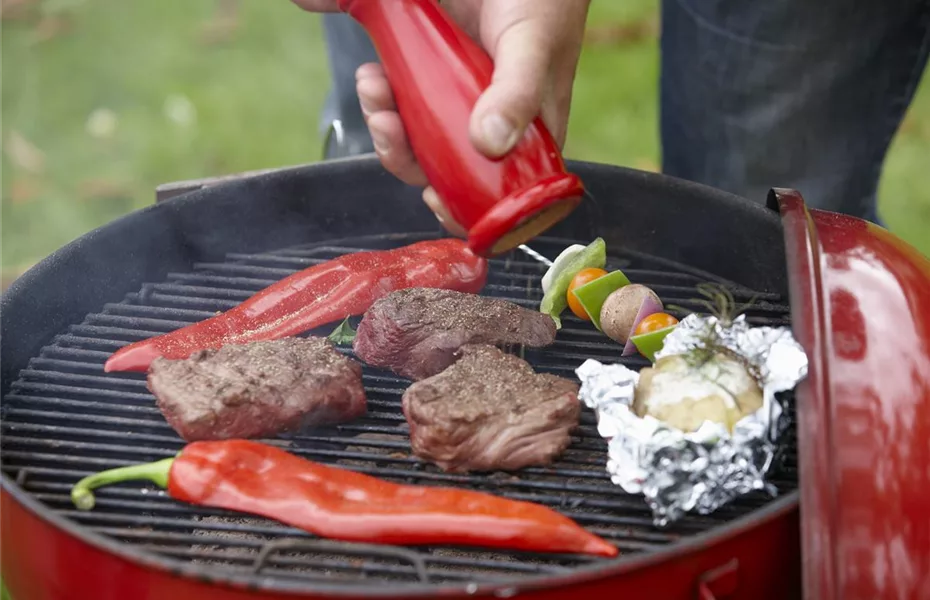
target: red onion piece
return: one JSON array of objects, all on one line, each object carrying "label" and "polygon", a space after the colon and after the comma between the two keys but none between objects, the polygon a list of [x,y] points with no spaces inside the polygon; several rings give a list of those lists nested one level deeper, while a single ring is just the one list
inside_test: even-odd
[{"label": "red onion piece", "polygon": [[624,356],[629,356],[637,352],[635,345],[632,341],[633,334],[641,321],[650,315],[655,313],[662,312],[664,308],[661,302],[657,302],[651,297],[647,296],[644,299],[635,318],[621,355]]}]

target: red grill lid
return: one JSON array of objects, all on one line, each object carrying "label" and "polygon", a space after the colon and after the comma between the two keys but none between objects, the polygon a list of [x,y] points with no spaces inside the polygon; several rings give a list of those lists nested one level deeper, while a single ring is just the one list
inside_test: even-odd
[{"label": "red grill lid", "polygon": [[859,219],[806,208],[798,192],[778,188],[770,194],[769,203],[780,210],[784,225],[794,331],[810,358],[809,374],[798,394],[799,475],[801,488],[801,526],[805,598],[823,600],[926,598],[930,585],[930,260],[886,230]]}]

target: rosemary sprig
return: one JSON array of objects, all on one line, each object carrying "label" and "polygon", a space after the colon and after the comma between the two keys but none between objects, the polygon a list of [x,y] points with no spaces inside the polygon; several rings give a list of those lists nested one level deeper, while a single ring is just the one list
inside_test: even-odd
[{"label": "rosemary sprig", "polygon": [[[704,282],[697,285],[696,289],[703,298],[693,300],[694,303],[704,308],[724,326],[730,326],[736,318],[750,308],[755,302],[757,296],[752,296],[748,302],[741,304],[737,302],[731,290],[721,284]],[[685,314],[692,312],[678,305],[669,305],[668,308]]]},{"label": "rosemary sprig", "polygon": [[[722,327],[730,327],[735,320],[755,303],[757,296],[751,297],[749,301],[742,304],[738,303],[730,289],[718,283],[701,283],[696,286],[697,291],[704,298],[692,300],[694,303],[706,309],[707,313],[715,317]],[[720,344],[713,327],[709,327],[698,337],[698,341],[685,358],[694,368],[700,368],[712,360],[718,354],[722,354],[739,362],[754,375],[752,367],[744,357],[738,355],[727,347]],[[686,315],[691,311],[677,305],[669,305],[668,308]]]}]

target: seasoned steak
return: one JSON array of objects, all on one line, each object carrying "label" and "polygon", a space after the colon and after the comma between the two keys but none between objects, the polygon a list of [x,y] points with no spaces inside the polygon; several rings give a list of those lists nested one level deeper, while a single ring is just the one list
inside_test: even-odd
[{"label": "seasoned steak", "polygon": [[148,388],[156,397],[158,406],[171,426],[185,441],[262,437],[298,429],[306,425],[320,425],[348,421],[366,413],[366,398],[362,381],[360,364],[342,355],[325,338],[306,338],[286,338],[198,351],[186,359],[174,360],[159,357],[152,362],[148,376]]},{"label": "seasoned steak", "polygon": [[465,345],[456,353],[457,361],[439,374],[412,384],[403,396],[403,410],[409,426],[412,450],[415,454],[449,471],[513,470],[532,465],[547,465],[570,444],[569,432],[577,425],[581,412],[577,396],[579,385],[573,381],[550,374],[536,374],[526,361],[488,345]]},{"label": "seasoned steak", "polygon": [[376,301],[365,314],[357,330],[354,347],[357,356],[370,365],[387,368],[401,376],[416,380],[437,374],[452,363],[455,351],[465,344],[516,345],[543,347],[553,343],[556,333],[555,323],[550,316],[504,300],[448,290],[425,288],[411,288],[394,292]]}]

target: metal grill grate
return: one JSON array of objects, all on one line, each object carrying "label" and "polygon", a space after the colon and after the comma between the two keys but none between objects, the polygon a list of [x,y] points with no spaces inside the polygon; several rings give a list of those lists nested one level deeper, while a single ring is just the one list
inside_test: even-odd
[{"label": "metal grill grate", "polygon": [[[349,544],[322,540],[269,520],[181,504],[150,487],[127,483],[98,491],[96,508],[90,512],[76,512],[68,499],[71,484],[93,471],[162,458],[177,452],[184,444],[162,418],[144,384],[144,374],[102,373],[105,358],[124,344],[178,328],[232,307],[269,284],[300,269],[347,252],[397,246],[430,236],[390,236],[351,239],[254,255],[229,254],[224,262],[195,264],[191,273],[171,273],[165,282],[148,284],[60,334],[29,363],[4,399],[2,410],[2,468],[30,493],[59,514],[101,534],[163,557],[201,565],[202,572],[220,575],[222,569],[320,584],[416,585],[498,583],[534,575],[560,573],[599,558],[446,548],[405,548]],[[624,555],[660,548],[745,514],[769,502],[765,496],[747,496],[709,516],[689,516],[667,531],[653,528],[645,502],[611,484],[605,470],[606,443],[598,436],[592,413],[586,410],[571,446],[552,467],[486,475],[449,475],[412,457],[399,399],[407,383],[386,372],[365,367],[369,414],[364,418],[338,427],[313,429],[267,441],[302,456],[400,482],[466,487],[552,506],[618,546]],[[748,320],[757,324],[787,324],[788,307],[775,295],[759,294],[675,263],[621,250],[610,257],[610,268],[622,268],[632,280],[651,286],[666,303],[696,310],[694,285],[710,279],[728,284],[737,299],[757,298]],[[553,347],[523,353],[536,369],[572,378],[574,369],[587,357],[616,363],[621,348],[570,315]],[[519,253],[493,261],[485,293],[534,308],[542,297],[538,283],[544,267]],[[796,488],[794,441],[774,481],[782,493]],[[533,247],[552,258],[571,241],[541,239]],[[621,359],[632,367],[646,364],[643,358]]]}]

